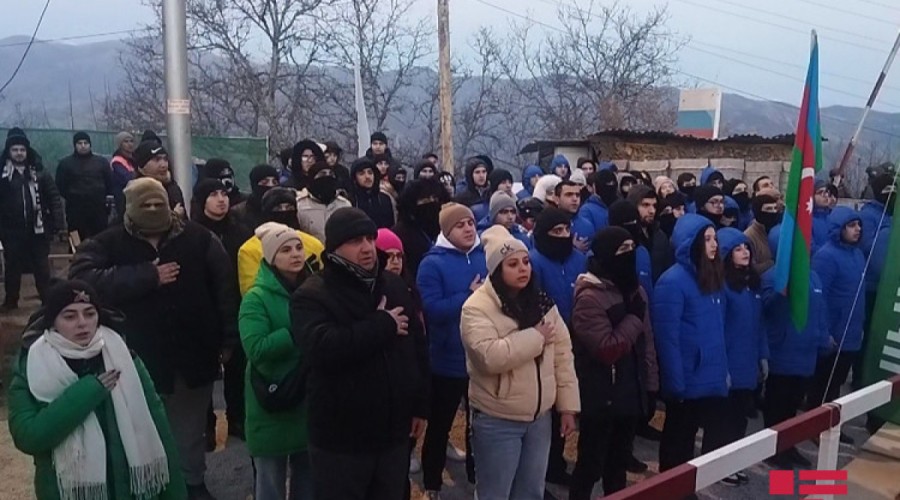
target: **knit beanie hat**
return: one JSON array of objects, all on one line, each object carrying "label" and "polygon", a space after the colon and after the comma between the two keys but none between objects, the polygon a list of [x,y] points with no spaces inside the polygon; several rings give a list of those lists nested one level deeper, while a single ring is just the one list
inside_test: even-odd
[{"label": "knit beanie hat", "polygon": [[443,206],[439,214],[439,223],[442,234],[446,237],[452,230],[457,223],[465,219],[472,219],[474,222],[474,214],[470,208],[462,204],[451,202]]},{"label": "knit beanie hat", "polygon": [[326,242],[325,249],[328,252],[332,252],[346,242],[362,236],[369,236],[376,237],[378,229],[375,223],[368,216],[365,212],[357,208],[350,207],[347,207],[336,210],[327,221],[325,227],[325,238]]},{"label": "knit beanie hat", "polygon": [[147,129],[143,132],[141,137],[140,142],[150,141],[155,143],[158,147],[162,145],[162,141],[160,137],[152,130]]},{"label": "knit beanie hat", "polygon": [[65,280],[57,283],[48,290],[45,300],[43,318],[44,328],[51,328],[56,318],[64,308],[74,303],[93,304],[100,313],[101,307],[99,300],[99,296],[91,285],[81,280]]},{"label": "knit beanie hat", "polygon": [[208,178],[198,181],[193,190],[193,197],[198,203],[205,204],[208,197],[213,193],[220,190],[226,192],[228,191],[224,184],[217,178]]},{"label": "knit beanie hat", "polygon": [[218,158],[212,158],[207,160],[205,165],[200,170],[200,178],[213,178],[220,179],[224,177],[234,177],[234,172],[230,164],[227,160]]},{"label": "knit beanie hat", "polygon": [[114,138],[114,142],[116,150],[120,149],[125,141],[129,139],[134,140],[134,136],[130,133],[126,131],[117,133]]},{"label": "knit beanie hat", "polygon": [[545,236],[551,229],[560,224],[565,224],[570,225],[572,221],[571,214],[561,209],[554,207],[545,207],[536,218],[533,233],[536,235]]},{"label": "knit beanie hat", "polygon": [[278,172],[273,166],[266,164],[261,164],[254,167],[249,174],[249,178],[252,186],[256,186],[259,182],[268,177],[278,178]]},{"label": "knit beanie hat", "polygon": [[80,132],[76,132],[73,136],[73,145],[77,144],[78,142],[83,140],[89,142],[87,143],[91,144],[91,140],[89,134],[83,131],[78,131]]},{"label": "knit beanie hat", "polygon": [[497,216],[502,210],[510,208],[516,209],[516,201],[510,195],[503,191],[498,191],[491,196],[489,204],[489,221],[492,225]]},{"label": "knit beanie hat", "polygon": [[665,176],[658,176],[653,180],[653,185],[654,189],[658,192],[663,185],[667,183],[671,184],[674,190],[675,188],[675,184],[669,177]]},{"label": "knit beanie hat", "polygon": [[392,231],[386,228],[382,228],[377,230],[376,245],[377,249],[385,252],[389,250],[396,250],[402,253],[404,250],[402,242],[398,236]]},{"label": "knit beanie hat", "polygon": [[140,142],[134,153],[134,163],[136,168],[143,168],[153,157],[168,154],[165,148],[155,141],[148,140]]},{"label": "knit beanie hat", "polygon": [[697,187],[693,196],[694,201],[698,210],[702,208],[710,199],[716,196],[725,196],[722,190],[710,184],[705,184]]},{"label": "knit beanie hat", "polygon": [[507,170],[498,168],[494,170],[488,175],[488,179],[493,190],[497,190],[500,184],[505,181],[513,182],[513,177],[511,173]]},{"label": "knit beanie hat", "polygon": [[572,169],[569,179],[570,181],[574,182],[579,185],[583,186],[587,184],[586,175],[585,177],[584,171],[579,168],[574,168],[576,169]]},{"label": "knit beanie hat", "polygon": [[370,137],[370,143],[373,142],[378,141],[382,142],[386,144],[388,143],[387,137],[383,132],[377,131],[373,133],[372,133]]},{"label": "knit beanie hat", "polygon": [[661,208],[671,207],[672,208],[682,207],[686,206],[686,199],[683,193],[679,191],[675,191],[665,197],[662,201]]},{"label": "knit beanie hat", "polygon": [[609,207],[608,218],[608,222],[610,226],[624,227],[628,225],[636,225],[640,220],[640,214],[635,204],[626,200],[618,200]]},{"label": "knit beanie hat", "polygon": [[[150,233],[161,233],[171,228],[171,213],[169,207],[169,198],[163,185],[155,179],[147,177],[142,177],[130,181],[124,189],[125,203],[125,217],[133,223],[140,231]],[[161,209],[146,210],[142,205],[151,200],[163,201]]]},{"label": "knit beanie hat", "polygon": [[302,241],[296,230],[285,225],[274,222],[268,222],[259,226],[253,233],[261,240],[264,260],[270,265],[273,265],[274,258],[280,248],[289,242],[294,241]]},{"label": "knit beanie hat", "polygon": [[278,205],[285,204],[289,204],[296,205],[296,192],[294,189],[282,187],[274,187],[265,193],[262,199],[261,207],[262,213],[271,213]]},{"label": "knit beanie hat", "polygon": [[528,250],[524,243],[513,237],[508,230],[500,226],[492,226],[483,232],[481,237],[486,256],[487,272],[490,276],[502,262],[505,259],[519,252],[527,254]]}]

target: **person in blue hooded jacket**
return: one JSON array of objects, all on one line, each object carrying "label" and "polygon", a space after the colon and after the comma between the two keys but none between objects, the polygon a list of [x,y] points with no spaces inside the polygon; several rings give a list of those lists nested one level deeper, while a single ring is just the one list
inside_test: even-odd
[{"label": "person in blue hooded jacket", "polygon": [[711,165],[709,165],[701,171],[700,185],[711,185],[721,190],[723,190],[725,186],[725,178],[723,173]]},{"label": "person in blue hooded jacket", "polygon": [[525,244],[526,248],[531,249],[533,245],[532,240],[528,233],[517,221],[518,215],[516,201],[512,196],[503,191],[497,191],[491,197],[489,207],[489,215],[479,221],[477,225],[479,236],[486,230],[494,225],[498,224],[504,226],[514,238]]},{"label": "person in blue hooded jacket", "polygon": [[[752,267],[749,240],[742,232],[734,228],[724,228],[717,231],[720,254],[724,262],[725,272],[724,302],[725,306],[725,322],[728,326],[725,331],[725,340],[730,380],[727,420],[729,427],[729,441],[733,442],[745,437],[749,416],[755,409],[754,393],[768,372],[768,345],[762,322],[761,278]],[[732,486],[748,482],[749,477],[745,472],[740,471],[722,480],[724,484]]]},{"label": "person in blue hooded jacket", "polygon": [[724,196],[724,208],[720,221],[721,228],[738,228],[740,213],[740,208],[736,201],[729,196]]},{"label": "person in blue hooded jacket", "polygon": [[[808,312],[806,325],[801,332],[797,330],[790,313],[790,298],[775,288],[775,269],[771,268],[762,275],[763,321],[769,347],[768,376],[765,383],[765,399],[762,410],[764,426],[768,428],[794,417],[800,409],[815,371],[819,350],[829,348],[830,338],[828,333],[827,308],[820,278],[815,271],[810,271]],[[794,446],[766,460],[777,469],[788,470],[796,467],[810,467],[811,463]],[[777,253],[778,237],[773,238],[774,231],[770,236],[772,252]]]},{"label": "person in blue hooded jacket", "polygon": [[543,169],[539,166],[535,165],[529,165],[523,170],[522,179],[522,185],[523,189],[516,194],[517,198],[521,200],[533,196],[534,191],[534,187],[537,181],[544,173]]},{"label": "person in blue hooded jacket", "polygon": [[476,221],[480,220],[488,214],[488,206],[491,193],[490,188],[489,176],[493,169],[483,157],[479,156],[470,158],[466,161],[465,172],[465,185],[462,189],[458,186],[456,191],[457,193],[455,201],[470,208],[473,212]]},{"label": "person in blue hooded jacket", "polygon": [[[571,327],[571,321],[574,304],[574,287],[578,276],[587,270],[587,256],[574,248],[571,227],[571,214],[559,208],[547,207],[537,216],[533,233],[534,246],[529,253],[533,276],[537,285],[555,302],[560,315],[567,325]],[[551,444],[548,466],[546,477],[547,481],[556,484],[568,484],[569,479],[563,454],[565,441],[555,432]],[[554,410],[552,414],[554,428],[558,428],[561,416]]]},{"label": "person in blue hooded jacket", "polygon": [[592,176],[594,193],[582,204],[573,222],[573,232],[581,238],[588,238],[588,244],[592,241],[595,234],[602,229],[608,226],[608,214],[609,208],[618,198],[618,183],[615,173],[609,169],[601,169]]},{"label": "person in blue hooded jacket", "polygon": [[[813,407],[837,398],[841,386],[845,383],[854,360],[860,355],[866,307],[866,299],[862,282],[865,276],[866,260],[860,247],[861,237],[865,231],[859,213],[847,207],[836,207],[828,217],[830,240],[813,256],[811,267],[820,277],[827,308],[828,328],[832,341],[832,348],[820,355],[816,369],[815,380],[807,401]],[[842,433],[842,441],[849,441]]]},{"label": "person in blue hooded jacket", "polygon": [[[753,214],[751,206],[751,199],[748,184],[740,179],[729,179],[725,184],[724,193],[726,196],[732,198],[738,207],[738,213],[737,222],[735,226],[742,231],[746,230],[753,219]],[[726,203],[726,209],[728,208]]]},{"label": "person in blue hooded jacket", "polygon": [[685,208],[688,213],[694,213],[696,209],[695,203],[693,198],[697,185],[697,180],[695,175],[689,172],[684,172],[677,177],[676,182],[678,189],[685,197]]},{"label": "person in blue hooded jacket", "polygon": [[443,483],[442,475],[446,461],[449,434],[460,401],[467,397],[468,381],[465,352],[460,335],[460,321],[463,305],[473,292],[481,286],[487,276],[486,257],[476,231],[475,217],[468,207],[454,202],[443,206],[439,216],[441,231],[433,248],[426,254],[419,267],[416,283],[422,300],[429,343],[431,366],[431,408],[422,451],[423,482],[426,492],[439,492]]},{"label": "person in blue hooded jacket", "polygon": [[568,180],[571,174],[571,169],[567,159],[564,155],[556,154],[551,161],[549,172],[559,177],[564,180]]},{"label": "person in blue hooded jacket", "polygon": [[694,443],[698,428],[704,428],[702,452],[707,453],[727,443],[727,427],[721,417],[726,408],[729,383],[728,365],[725,337],[723,297],[724,271],[713,224],[707,218],[694,214],[686,214],[677,221],[673,234],[673,243],[676,249],[676,264],[663,274],[656,284],[651,305],[651,315],[659,364],[662,397],[667,401],[667,413],[659,450],[660,471],[671,469],[692,459],[694,455]]}]

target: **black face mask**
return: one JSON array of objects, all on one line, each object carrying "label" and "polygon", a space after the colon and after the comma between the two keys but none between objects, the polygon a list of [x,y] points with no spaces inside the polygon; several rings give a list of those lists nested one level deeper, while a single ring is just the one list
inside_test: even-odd
[{"label": "black face mask", "polygon": [[618,200],[618,188],[614,183],[609,185],[601,185],[601,190],[597,193],[598,195],[607,207],[611,206],[614,202]]},{"label": "black face mask", "polygon": [[633,250],[613,257],[608,264],[599,269],[595,269],[597,265],[592,258],[591,272],[598,276],[608,279],[613,282],[623,295],[627,297],[637,290],[639,283],[636,267],[636,251]]},{"label": "black face mask", "polygon": [[334,176],[329,175],[313,179],[308,188],[310,193],[318,200],[326,205],[331,203],[336,198],[337,180]]},{"label": "black face mask", "polygon": [[299,229],[299,223],[296,210],[288,210],[290,211],[273,212],[269,217],[270,221],[286,225],[294,229]]},{"label": "black face mask", "polygon": [[741,212],[745,212],[749,207],[751,202],[749,194],[750,193],[745,192],[741,193],[735,194],[732,197],[738,205]]},{"label": "black face mask", "polygon": [[784,214],[781,213],[762,212],[756,215],[756,220],[765,227],[767,234],[774,227],[780,223]]},{"label": "black face mask", "polygon": [[677,221],[677,219],[673,213],[666,214],[660,215],[658,219],[660,228],[667,236],[671,237],[674,230],[674,227]]},{"label": "black face mask", "polygon": [[689,198],[692,198],[697,186],[695,185],[686,186],[688,185],[679,188],[682,193]]},{"label": "black face mask", "polygon": [[430,239],[435,240],[440,233],[439,216],[441,208],[440,203],[436,202],[430,202],[421,205],[417,205],[413,211],[413,218]]},{"label": "black face mask", "polygon": [[259,184],[252,186],[251,194],[248,199],[248,202],[252,202],[252,204],[258,207],[265,193],[272,189],[272,186],[264,186]]},{"label": "black face mask", "polygon": [[573,251],[573,246],[572,237],[564,238],[551,236],[548,234],[539,235],[535,234],[535,246],[540,253],[552,260],[558,262],[565,262]]}]

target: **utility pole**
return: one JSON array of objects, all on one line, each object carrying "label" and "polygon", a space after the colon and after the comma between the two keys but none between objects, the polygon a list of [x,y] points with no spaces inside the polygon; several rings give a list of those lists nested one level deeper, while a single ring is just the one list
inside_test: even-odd
[{"label": "utility pole", "polygon": [[170,164],[174,166],[172,172],[183,193],[185,202],[185,211],[189,208],[192,194],[193,168],[190,122],[191,118],[190,101],[188,88],[186,30],[186,0],[163,0],[164,64],[167,118],[166,122]]},{"label": "utility pole", "polygon": [[451,173],[455,173],[453,150],[453,120],[451,69],[449,38],[449,0],[438,0],[438,27],[439,49],[439,92],[440,114],[441,148],[441,159],[443,170]]}]

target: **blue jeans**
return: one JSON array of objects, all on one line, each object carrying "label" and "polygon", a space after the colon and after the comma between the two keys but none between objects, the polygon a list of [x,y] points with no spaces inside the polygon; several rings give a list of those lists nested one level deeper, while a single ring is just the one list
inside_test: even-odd
[{"label": "blue jeans", "polygon": [[[270,457],[252,457],[256,470],[255,492],[254,496],[255,500],[303,500],[312,498],[312,487],[308,452],[300,452],[288,456]],[[287,487],[288,473],[290,471],[290,487],[289,492]]]},{"label": "blue jeans", "polygon": [[545,477],[551,440],[552,429],[550,412],[546,412],[532,422],[518,422],[493,417],[475,410],[472,424],[477,496],[478,500],[544,500]]}]

